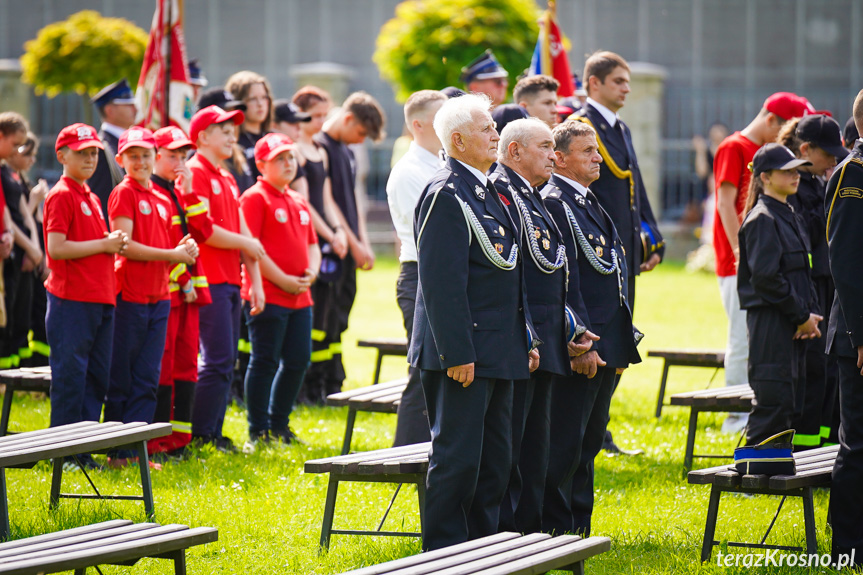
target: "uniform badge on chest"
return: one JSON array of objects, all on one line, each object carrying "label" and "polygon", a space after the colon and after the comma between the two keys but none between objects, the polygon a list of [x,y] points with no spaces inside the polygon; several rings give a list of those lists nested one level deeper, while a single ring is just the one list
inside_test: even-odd
[{"label": "uniform badge on chest", "polygon": [[288,219],[287,211],[282,208],[277,208],[274,215],[277,222],[282,223],[286,223]]},{"label": "uniform badge on chest", "polygon": [[211,179],[212,194],[216,195],[220,195],[222,191],[221,187],[219,183],[216,179]]},{"label": "uniform badge on chest", "polygon": [[602,258],[604,254],[604,250],[602,246],[596,246],[595,249],[596,253],[598,257]]},{"label": "uniform badge on chest", "polygon": [[495,243],[494,246],[496,250],[499,254],[502,254],[504,249],[504,247],[502,243]]},{"label": "uniform badge on chest", "polygon": [[484,200],[486,194],[485,190],[481,186],[477,185],[474,190],[476,195],[480,200]]},{"label": "uniform badge on chest", "polygon": [[549,239],[544,238],[543,237],[542,242],[543,249],[547,251],[550,250],[550,243]]},{"label": "uniform badge on chest", "polygon": [[81,204],[80,205],[81,209],[85,216],[91,216],[92,214],[90,207],[87,202],[82,200]]},{"label": "uniform badge on chest", "polygon": [[138,207],[140,212],[144,215],[148,215],[152,212],[152,208],[147,200],[140,200]]}]

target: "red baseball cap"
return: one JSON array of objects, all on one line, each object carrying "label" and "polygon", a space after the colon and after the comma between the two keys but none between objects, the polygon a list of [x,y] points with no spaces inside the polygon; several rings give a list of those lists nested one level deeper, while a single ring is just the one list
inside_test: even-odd
[{"label": "red baseball cap", "polygon": [[118,144],[118,154],[121,154],[131,147],[139,147],[147,149],[152,149],[156,147],[156,141],[152,132],[146,128],[134,126],[123,133],[120,138]]},{"label": "red baseball cap", "polygon": [[255,145],[255,160],[259,162],[270,161],[279,154],[285,151],[292,150],[295,148],[293,141],[286,135],[279,133],[270,133],[261,138]]},{"label": "red baseball cap", "polygon": [[175,150],[184,147],[190,147],[195,148],[194,144],[179,127],[173,126],[168,126],[159,129],[153,134],[154,136],[157,148],[164,148],[170,150]]},{"label": "red baseball cap", "polygon": [[97,135],[96,131],[93,127],[83,123],[75,123],[64,128],[59,132],[55,147],[55,151],[64,147],[68,147],[75,151],[91,147],[95,147],[101,149],[105,149]]},{"label": "red baseball cap", "polygon": [[788,120],[816,113],[814,106],[805,98],[789,92],[779,92],[773,94],[765,100],[763,107],[768,111],[778,116],[784,120]]},{"label": "red baseball cap", "polygon": [[231,120],[235,126],[243,123],[244,119],[244,113],[238,110],[234,110],[229,112],[215,105],[211,105],[200,110],[192,117],[190,125],[190,139],[196,143],[200,132],[215,124],[220,124]]}]

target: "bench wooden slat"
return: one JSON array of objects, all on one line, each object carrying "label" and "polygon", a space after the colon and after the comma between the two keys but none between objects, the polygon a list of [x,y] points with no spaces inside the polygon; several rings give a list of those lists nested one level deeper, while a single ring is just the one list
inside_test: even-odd
[{"label": "bench wooden slat", "polygon": [[522,538],[520,534],[509,532],[504,532],[474,540],[432,551],[362,568],[344,573],[343,575],[388,575],[393,571],[406,568],[429,561],[433,561],[471,551],[476,549],[489,547],[501,542]]},{"label": "bench wooden slat", "polygon": [[88,422],[88,425],[67,431],[60,431],[42,430],[37,434],[25,433],[3,437],[9,441],[0,442],[0,455],[26,449],[53,444],[63,441],[72,441],[85,439],[103,434],[109,429],[119,429],[122,424],[118,422],[108,422],[104,424],[99,424],[95,422]]},{"label": "bench wooden slat", "polygon": [[537,575],[551,570],[564,568],[610,550],[612,541],[607,537],[591,537],[572,542],[557,548],[537,554],[531,557],[511,562],[507,565],[484,570],[472,573],[474,575]]},{"label": "bench wooden slat", "polygon": [[19,548],[27,545],[53,541],[67,537],[108,530],[134,524],[129,520],[112,520],[104,522],[57,532],[53,532],[28,538],[9,541],[0,543],[0,552],[4,552],[7,550]]},{"label": "bench wooden slat", "polygon": [[683,349],[668,350],[658,349],[652,349],[647,352],[648,357],[654,357],[661,358],[671,361],[669,362],[687,361],[699,362],[712,367],[722,367],[724,364],[725,350]]},{"label": "bench wooden slat", "polygon": [[[131,534],[136,534],[159,525],[151,523],[142,523],[136,524],[129,521],[123,524],[101,529],[75,533],[71,530],[52,533],[54,537],[40,541],[34,541],[30,538],[21,541],[25,541],[27,554],[45,550],[57,551],[57,549],[95,540],[103,541],[109,538]],[[0,563],[22,559],[23,549],[19,546],[0,549]]]},{"label": "bench wooden slat", "polygon": [[344,391],[328,395],[326,399],[328,405],[337,406],[346,405],[348,401],[358,396],[366,394],[370,389],[379,391],[406,386],[408,381],[407,377],[386,382],[379,383],[375,385]]},{"label": "bench wooden slat", "polygon": [[306,461],[304,465],[304,471],[307,473],[325,473],[330,471],[333,463],[340,463],[356,461],[361,461],[365,459],[373,459],[381,455],[381,452],[386,451],[393,454],[410,455],[426,452],[430,449],[431,442],[424,442],[426,443],[416,444],[367,452],[335,456],[327,458]]},{"label": "bench wooden slat", "polygon": [[[331,473],[339,473],[344,474],[357,473],[361,472],[367,474],[393,472],[403,463],[423,458],[428,459],[428,455],[426,451],[425,453],[411,453],[406,456],[402,454],[398,455],[382,455],[376,458],[358,461],[342,462],[333,462],[331,469]],[[390,466],[384,467],[389,462]]]},{"label": "bench wooden slat", "polygon": [[358,340],[357,345],[359,347],[366,347],[378,349],[381,353],[407,355],[407,340],[403,338],[380,338],[378,339],[370,339]]}]

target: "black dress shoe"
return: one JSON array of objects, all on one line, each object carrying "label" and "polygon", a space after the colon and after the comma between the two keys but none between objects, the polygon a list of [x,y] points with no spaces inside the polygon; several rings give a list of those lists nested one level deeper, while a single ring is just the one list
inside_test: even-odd
[{"label": "black dress shoe", "polygon": [[638,449],[630,450],[621,448],[614,443],[612,435],[610,431],[606,431],[602,447],[603,450],[612,455],[622,455],[633,456],[642,454],[644,450]]}]

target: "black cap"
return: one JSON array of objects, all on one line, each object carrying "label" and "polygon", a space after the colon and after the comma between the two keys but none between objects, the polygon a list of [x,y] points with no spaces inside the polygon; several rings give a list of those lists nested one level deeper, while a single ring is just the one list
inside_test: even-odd
[{"label": "black cap", "polygon": [[439,91],[451,99],[465,95],[464,91],[458,88],[453,86],[449,86]]},{"label": "black cap", "polygon": [[273,102],[274,116],[275,122],[285,122],[294,124],[311,121],[311,117],[308,113],[302,112],[298,106],[289,100],[281,99]]},{"label": "black cap", "polygon": [[842,137],[843,137],[843,141],[846,147],[852,146],[855,141],[861,137],[857,129],[855,121],[853,117],[849,118],[844,127]]},{"label": "black cap", "polygon": [[189,83],[196,86],[205,87],[208,85],[208,81],[201,67],[198,59],[192,59],[188,61],[189,77]]},{"label": "black cap", "polygon": [[246,111],[246,106],[244,102],[235,99],[232,95],[222,87],[216,87],[202,93],[198,101],[197,108],[200,110],[212,105],[215,105],[227,111],[238,110]]},{"label": "black cap", "polygon": [[506,125],[512,121],[529,117],[529,114],[525,108],[516,104],[506,104],[496,107],[492,112],[492,117],[495,122],[498,134],[500,134]]},{"label": "black cap", "polygon": [[806,160],[797,159],[790,149],[780,144],[774,143],[768,143],[763,146],[756,152],[750,165],[754,176],[773,170],[788,170],[802,166],[808,166],[813,164]]},{"label": "black cap", "polygon": [[840,161],[850,152],[842,146],[842,138],[838,122],[829,116],[818,114],[806,115],[799,120],[795,132],[796,137],[835,156]]},{"label": "black cap", "polygon": [[508,77],[508,73],[497,60],[491,50],[487,49],[485,52],[476,58],[469,64],[461,69],[460,81],[467,85],[476,80],[480,80],[498,78],[504,78]]}]

